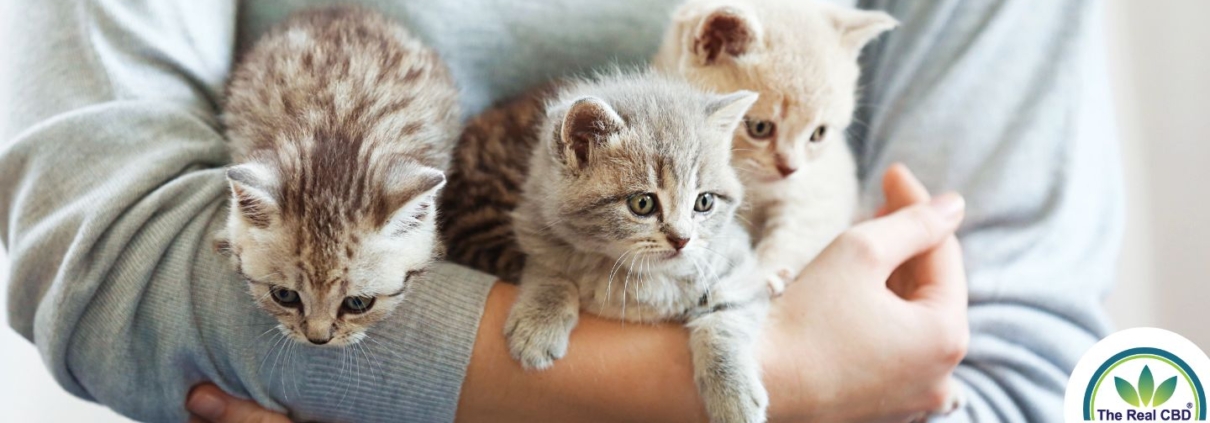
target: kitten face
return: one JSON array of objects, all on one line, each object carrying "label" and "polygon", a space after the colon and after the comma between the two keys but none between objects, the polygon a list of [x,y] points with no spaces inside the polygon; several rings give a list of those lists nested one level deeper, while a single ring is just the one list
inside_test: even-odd
[{"label": "kitten face", "polygon": [[271,166],[253,162],[233,167],[228,171],[233,197],[227,232],[233,259],[258,305],[279,320],[281,332],[297,341],[340,346],[356,343],[363,338],[365,329],[387,316],[403,299],[410,284],[434,258],[437,242],[433,204],[437,191],[445,182],[440,172],[418,166],[397,166],[395,184],[411,186],[410,190],[380,193],[378,200],[368,196],[365,201],[400,205],[384,218],[342,207],[343,199],[306,196],[291,198],[291,190],[281,190],[277,171]]},{"label": "kitten face", "polygon": [[760,92],[760,97],[734,135],[734,164],[746,179],[767,183],[791,179],[826,148],[845,148],[842,135],[849,125],[854,108],[859,70],[856,55],[869,40],[896,25],[896,21],[885,13],[850,9],[812,1],[757,1],[731,0],[723,3],[691,0],[677,11],[672,27],[656,60],[657,67],[681,75],[697,86],[725,92],[742,89]]},{"label": "kitten face", "polygon": [[582,96],[550,111],[551,121],[560,122],[553,128],[550,154],[556,159],[557,177],[547,191],[553,232],[579,251],[600,253],[639,271],[694,268],[708,252],[714,236],[730,222],[742,195],[742,186],[730,166],[729,135],[757,96],[747,91],[726,96],[710,96],[687,90],[692,95],[676,98],[684,92],[673,89],[633,86],[612,91],[598,88],[597,96]]}]

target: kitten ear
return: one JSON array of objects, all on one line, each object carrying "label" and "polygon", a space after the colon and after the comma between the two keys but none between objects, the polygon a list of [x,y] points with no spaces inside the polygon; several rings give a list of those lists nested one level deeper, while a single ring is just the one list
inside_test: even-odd
[{"label": "kitten ear", "polygon": [[273,221],[273,217],[279,212],[278,203],[273,193],[278,184],[278,177],[275,171],[262,164],[256,163],[247,163],[228,168],[226,174],[233,196],[232,207],[250,224],[260,229],[268,228]]},{"label": "kitten ear", "polygon": [[559,139],[559,152],[565,163],[574,168],[582,168],[587,165],[593,150],[607,146],[612,136],[624,128],[625,123],[612,107],[599,98],[589,96],[581,98],[575,101],[564,115],[558,135]]},{"label": "kitten ear", "polygon": [[758,21],[753,18],[751,13],[735,6],[722,6],[714,9],[701,19],[696,29],[691,50],[697,59],[697,63],[703,66],[712,65],[726,58],[736,58],[748,53],[759,45],[762,31]]},{"label": "kitten ear", "polygon": [[397,236],[418,228],[424,223],[435,216],[435,204],[438,192],[446,185],[446,178],[444,173],[437,169],[409,162],[405,162],[392,165],[388,170],[386,188],[386,193],[377,211],[383,231],[393,236]]},{"label": "kitten ear", "polygon": [[754,92],[741,90],[736,92],[716,97],[709,102],[706,109],[707,121],[710,125],[720,129],[728,134],[732,133],[750,108],[757,100],[759,95]]},{"label": "kitten ear", "polygon": [[872,11],[838,7],[832,10],[831,16],[833,23],[840,34],[842,46],[856,55],[870,41],[882,33],[896,27],[900,23],[890,15],[881,11]]}]

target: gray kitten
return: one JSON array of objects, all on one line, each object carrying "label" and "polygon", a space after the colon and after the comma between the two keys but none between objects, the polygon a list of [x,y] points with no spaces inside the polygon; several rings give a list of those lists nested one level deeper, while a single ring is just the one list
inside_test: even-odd
[{"label": "gray kitten", "polygon": [[550,102],[529,167],[521,201],[513,216],[517,240],[528,257],[523,268],[519,296],[504,327],[511,352],[526,368],[544,369],[566,353],[569,335],[581,309],[601,316],[633,322],[679,321],[689,327],[696,383],[713,422],[763,422],[767,401],[754,352],[755,338],[766,310],[767,296],[763,283],[749,276],[755,269],[746,231],[732,219],[743,195],[743,186],[730,165],[731,135],[758,95],[744,91],[722,96],[703,93],[682,82],[647,73],[611,76],[570,84]]},{"label": "gray kitten", "polygon": [[232,189],[231,210],[222,242],[260,307],[278,319],[281,332],[293,339],[317,344],[346,345],[362,340],[366,328],[388,315],[402,300],[410,282],[440,253],[440,243],[436,236],[434,200],[441,187],[458,126],[457,92],[449,73],[437,55],[388,19],[360,8],[330,8],[294,14],[258,42],[237,65],[229,85],[223,117],[236,164],[226,172]]}]

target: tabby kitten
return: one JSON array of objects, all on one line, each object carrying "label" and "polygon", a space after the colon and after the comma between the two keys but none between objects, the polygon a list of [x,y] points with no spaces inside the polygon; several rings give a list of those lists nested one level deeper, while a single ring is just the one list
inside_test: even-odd
[{"label": "tabby kitten", "polygon": [[444,172],[458,127],[457,90],[441,59],[398,25],[377,14],[360,9],[332,8],[298,13],[260,39],[237,66],[229,83],[223,118],[236,163],[226,171],[233,196],[223,242],[258,305],[279,320],[279,329],[290,338],[315,344],[347,345],[361,341],[367,328],[389,314],[402,300],[410,284],[440,252],[435,226],[435,197],[445,182]]},{"label": "tabby kitten", "polygon": [[558,82],[533,89],[518,97],[495,106],[468,121],[455,149],[446,187],[440,195],[439,203],[442,237],[448,247],[446,259],[500,277],[503,281],[519,282],[526,257],[517,244],[512,224],[512,213],[520,202],[522,187],[528,174],[531,151],[539,140],[539,126],[544,122],[546,101],[557,93]]},{"label": "tabby kitten", "polygon": [[855,163],[844,136],[853,116],[859,73],[857,58],[862,47],[876,36],[898,24],[887,13],[847,8],[817,1],[789,0],[689,0],[674,13],[673,21],[654,60],[655,68],[685,78],[696,87],[718,91],[752,90],[760,93],[760,99],[745,116],[745,124],[735,131],[733,165],[739,170],[748,192],[747,202],[740,213],[756,243],[756,252],[764,278],[775,296],[836,236],[851,224],[856,212],[858,185]]},{"label": "tabby kitten", "polygon": [[753,347],[767,303],[763,285],[745,276],[753,267],[747,234],[732,218],[743,197],[743,187],[730,164],[730,135],[757,96],[749,91],[717,96],[694,90],[683,82],[647,73],[613,75],[572,83],[553,97],[538,129],[522,197],[512,219],[518,242],[526,255],[519,295],[504,326],[511,354],[527,369],[545,369],[566,353],[569,335],[581,310],[609,318],[635,322],[683,321],[689,329],[697,385],[713,421],[738,422],[764,421],[767,401]]}]

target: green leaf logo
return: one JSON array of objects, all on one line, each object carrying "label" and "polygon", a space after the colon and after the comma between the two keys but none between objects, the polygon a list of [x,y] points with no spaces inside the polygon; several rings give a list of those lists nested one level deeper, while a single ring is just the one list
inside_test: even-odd
[{"label": "green leaf logo", "polygon": [[1153,398],[1153,406],[1157,407],[1165,403],[1169,399],[1171,398],[1176,388],[1177,380],[1176,375],[1166,380],[1157,388]]},{"label": "green leaf logo", "polygon": [[1131,384],[1125,380],[1115,376],[1115,384],[1120,397],[1126,402],[1135,407],[1139,407],[1139,400],[1137,392]]},{"label": "green leaf logo", "polygon": [[1140,403],[1144,405],[1150,404],[1154,391],[1154,382],[1152,374],[1148,366],[1144,366],[1137,385],[1138,392],[1140,396]]},{"label": "green leaf logo", "polygon": [[1176,386],[1177,379],[1174,375],[1155,388],[1153,376],[1148,366],[1144,366],[1137,382],[1137,389],[1127,381],[1119,377],[1114,378],[1117,391],[1122,400],[1135,407],[1146,406],[1157,407],[1165,403],[1174,393]]}]

